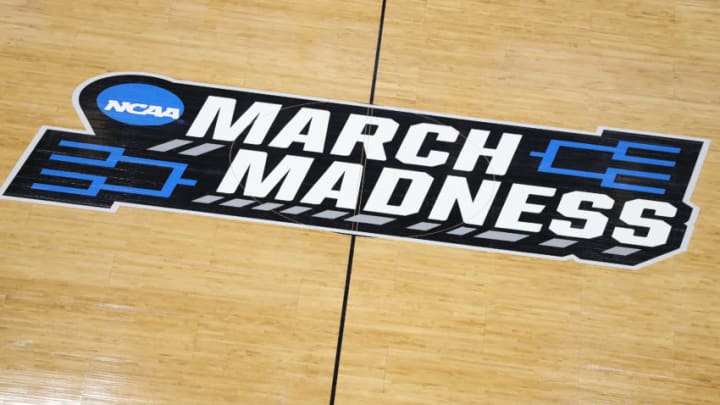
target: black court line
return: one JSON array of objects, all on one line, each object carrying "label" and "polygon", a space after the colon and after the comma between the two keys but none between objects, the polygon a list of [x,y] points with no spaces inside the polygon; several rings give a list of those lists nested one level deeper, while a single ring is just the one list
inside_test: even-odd
[{"label": "black court line", "polygon": [[[340,364],[345,324],[350,286],[356,241],[356,235],[352,234],[350,240],[347,267],[342,306],[337,345],[335,359],[331,392],[329,404],[334,405]],[[386,4],[386,0],[382,0],[381,13],[378,32],[373,73],[369,100],[369,104],[374,104],[375,92],[381,46],[383,33]],[[358,200],[355,209],[356,213],[360,211],[360,206],[362,198],[362,193],[359,193]],[[358,224],[353,222],[353,231],[357,230]],[[363,182],[361,179],[361,186]]]}]

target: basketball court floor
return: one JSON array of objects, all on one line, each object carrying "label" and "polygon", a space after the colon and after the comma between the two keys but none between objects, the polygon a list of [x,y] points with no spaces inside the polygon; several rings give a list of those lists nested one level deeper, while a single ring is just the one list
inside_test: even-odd
[{"label": "basketball court floor", "polygon": [[123,206],[114,213],[0,198],[0,404],[194,403],[201,404],[717,404],[720,400],[720,211],[720,24],[720,3],[711,0],[507,1],[432,0],[194,1],[42,1],[0,0],[0,177],[4,183],[42,125],[83,129],[71,99],[74,89],[87,79],[110,72],[139,71],[188,81],[588,132],[607,127],[712,140],[690,199],[700,210],[686,251],[636,270],[586,263],[422,243]]}]

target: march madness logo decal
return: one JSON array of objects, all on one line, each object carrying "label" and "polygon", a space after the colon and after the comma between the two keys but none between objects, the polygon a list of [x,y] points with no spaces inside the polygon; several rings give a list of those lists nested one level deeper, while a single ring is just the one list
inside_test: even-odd
[{"label": "march madness logo decal", "polygon": [[422,241],[440,244],[637,268],[686,249],[698,209],[688,201],[708,145],[705,140],[605,129],[596,134],[489,121],[183,82],[146,74],[124,73],[99,76],[81,85],[74,94],[74,103],[86,127],[84,132],[43,126],[3,187],[3,197],[109,209],[125,204],[201,213],[365,235]]}]

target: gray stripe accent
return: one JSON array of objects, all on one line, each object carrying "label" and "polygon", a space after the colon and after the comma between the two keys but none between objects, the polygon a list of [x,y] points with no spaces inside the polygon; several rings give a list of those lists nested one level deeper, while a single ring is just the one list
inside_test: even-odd
[{"label": "gray stripe accent", "polygon": [[641,249],[620,246],[616,246],[611,248],[604,251],[602,253],[609,254],[623,256],[627,256],[637,252]]},{"label": "gray stripe accent", "polygon": [[281,210],[282,213],[294,215],[303,213],[312,209],[308,207],[299,206],[295,206],[289,208],[282,211]]},{"label": "gray stripe accent", "polygon": [[256,201],[245,199],[236,198],[220,204],[220,205],[238,208],[244,207],[251,204],[255,202]]},{"label": "gray stripe accent", "polygon": [[147,149],[147,150],[159,152],[166,152],[173,149],[192,143],[192,141],[179,139],[175,139],[170,141],[156,145]]},{"label": "gray stripe accent", "polygon": [[378,225],[382,225],[386,224],[395,220],[395,218],[363,214],[359,214],[345,219],[345,221],[371,224]]},{"label": "gray stripe accent", "polygon": [[408,227],[407,228],[407,229],[420,231],[427,231],[435,228],[439,226],[441,224],[425,222],[420,222],[415,224]]},{"label": "gray stripe accent", "polygon": [[254,210],[267,211],[273,210],[279,207],[283,206],[283,204],[277,203],[264,203],[260,205],[253,208]]},{"label": "gray stripe accent", "polygon": [[209,204],[215,202],[224,198],[225,197],[213,195],[206,195],[204,196],[193,200],[193,202],[198,203],[205,204]]},{"label": "gray stripe accent", "polygon": [[549,240],[548,240],[540,244],[542,246],[561,248],[566,248],[578,242],[574,240],[563,239],[559,238],[554,238]]},{"label": "gray stripe accent", "polygon": [[476,230],[476,228],[466,227],[460,227],[448,232],[447,233],[447,234],[460,236],[465,235]]},{"label": "gray stripe accent", "polygon": [[525,238],[530,235],[515,233],[507,232],[490,230],[477,235],[474,237],[479,238],[497,240],[503,241],[516,242]]},{"label": "gray stripe accent", "polygon": [[225,145],[209,143],[204,143],[204,144],[197,146],[191,148],[179,153],[183,155],[197,156],[216,150],[225,146]]},{"label": "gray stripe accent", "polygon": [[313,217],[323,218],[328,219],[335,219],[344,216],[348,214],[348,212],[332,210],[326,210],[319,213],[313,215]]}]

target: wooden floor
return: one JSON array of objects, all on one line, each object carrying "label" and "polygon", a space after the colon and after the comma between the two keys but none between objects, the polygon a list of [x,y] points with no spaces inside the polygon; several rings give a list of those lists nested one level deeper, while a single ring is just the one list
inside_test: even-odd
[{"label": "wooden floor", "polygon": [[[591,131],[600,125],[713,139],[692,200],[702,209],[688,251],[635,272],[607,267],[370,238],[357,238],[335,402],[339,404],[718,404],[720,397],[720,150],[720,3],[713,0],[592,0],[552,1],[388,0],[375,94],[376,104]],[[350,240],[347,235],[123,207],[115,214],[0,200],[0,403],[324,404],[330,399]],[[382,0],[162,1],[42,1],[0,0],[0,178],[4,181],[41,124],[82,129],[70,98],[74,88],[87,78],[110,71],[146,71],[186,80],[358,102],[369,101]]]}]

